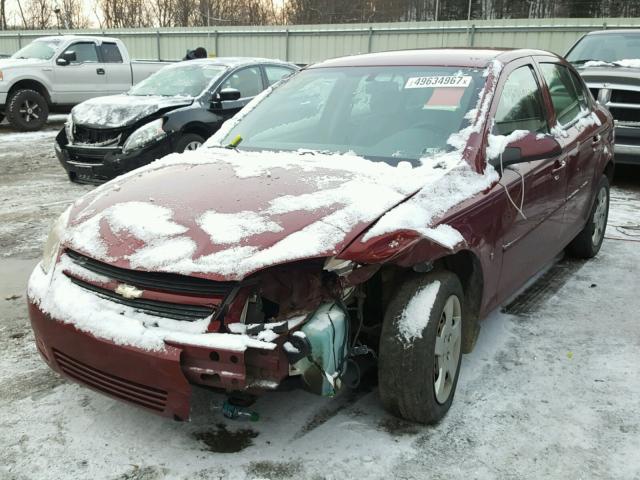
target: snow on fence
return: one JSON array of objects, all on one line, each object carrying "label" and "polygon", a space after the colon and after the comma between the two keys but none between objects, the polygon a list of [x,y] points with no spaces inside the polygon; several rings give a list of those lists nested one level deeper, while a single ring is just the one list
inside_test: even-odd
[{"label": "snow on fence", "polygon": [[0,32],[0,54],[11,54],[35,38],[45,35],[71,33],[113,36],[122,39],[130,51],[133,59],[181,59],[187,50],[203,45],[212,56],[257,56],[281,59],[303,64],[344,55],[397,49],[470,46],[483,47],[525,47],[549,50],[562,54],[582,35],[590,31],[611,28],[639,28],[640,18],[573,19],[474,20],[470,21],[319,25],[246,27],[216,27],[148,29],[80,30],[71,32],[54,30],[42,31],[12,31]]}]

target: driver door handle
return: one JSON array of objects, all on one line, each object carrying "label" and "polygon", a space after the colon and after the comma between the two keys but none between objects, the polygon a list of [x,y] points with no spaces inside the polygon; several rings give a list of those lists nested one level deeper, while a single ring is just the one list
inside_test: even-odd
[{"label": "driver door handle", "polygon": [[97,67],[96,72],[99,75],[103,75],[105,74],[105,70],[102,68],[98,68]]}]

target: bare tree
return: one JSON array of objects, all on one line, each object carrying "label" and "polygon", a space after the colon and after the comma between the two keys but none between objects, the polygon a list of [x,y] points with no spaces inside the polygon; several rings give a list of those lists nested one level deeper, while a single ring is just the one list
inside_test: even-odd
[{"label": "bare tree", "polygon": [[130,28],[151,26],[152,22],[150,17],[149,6],[146,0],[99,0],[99,6],[102,12],[104,25],[107,28]]},{"label": "bare tree", "polygon": [[55,25],[55,16],[52,5],[49,0],[29,0],[29,2],[24,5],[23,10],[25,26],[29,29],[48,29]]}]

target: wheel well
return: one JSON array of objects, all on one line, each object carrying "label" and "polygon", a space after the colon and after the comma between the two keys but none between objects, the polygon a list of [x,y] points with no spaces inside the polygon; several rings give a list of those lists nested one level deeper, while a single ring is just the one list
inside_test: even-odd
[{"label": "wheel well", "polygon": [[9,99],[14,92],[18,90],[34,90],[41,94],[45,99],[50,106],[51,102],[49,93],[44,85],[37,81],[33,80],[21,80],[12,85],[8,92],[7,99]]},{"label": "wheel well", "polygon": [[614,165],[613,161],[610,160],[607,164],[604,169],[604,175],[608,178],[610,185],[613,181],[614,175]]},{"label": "wheel well", "polygon": [[195,134],[201,136],[205,141],[210,135],[210,134],[206,127],[202,125],[192,123],[187,125],[182,129],[181,134]]},{"label": "wheel well", "polygon": [[455,273],[458,277],[462,285],[465,294],[466,314],[465,322],[463,324],[463,353],[469,353],[473,349],[479,328],[479,317],[484,287],[484,283],[482,271],[482,267],[479,260],[475,254],[467,250],[463,250],[453,255],[442,258],[437,261],[435,265]]}]

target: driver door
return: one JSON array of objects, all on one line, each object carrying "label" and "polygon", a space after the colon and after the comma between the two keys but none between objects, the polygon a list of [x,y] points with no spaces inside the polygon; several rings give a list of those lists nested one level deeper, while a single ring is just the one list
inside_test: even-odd
[{"label": "driver door", "polygon": [[[499,182],[504,194],[505,209],[502,220],[502,233],[500,244],[502,251],[502,263],[499,292],[506,298],[517,290],[533,275],[558,254],[567,186],[566,163],[563,152],[559,157],[528,161],[506,167]],[[507,74],[497,92],[493,113],[494,124],[492,134],[505,136],[517,130],[525,130],[541,135],[549,135],[549,107],[545,102],[541,82],[532,60],[525,59],[508,66]]]},{"label": "driver door", "polygon": [[66,65],[55,64],[56,92],[57,103],[73,105],[94,97],[105,95],[106,79],[104,64],[100,61],[95,42],[74,42],[66,48],[65,52],[73,51],[76,56],[75,60]]}]

